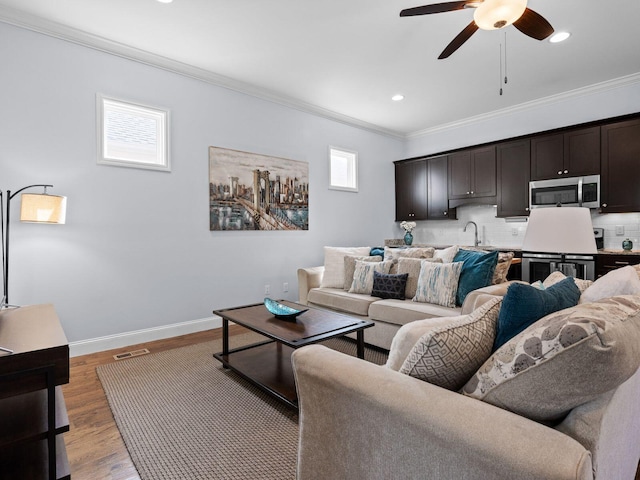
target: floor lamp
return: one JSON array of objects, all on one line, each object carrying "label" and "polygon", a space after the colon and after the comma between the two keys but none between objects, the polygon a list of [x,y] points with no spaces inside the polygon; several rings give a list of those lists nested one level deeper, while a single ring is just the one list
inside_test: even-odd
[{"label": "floor lamp", "polygon": [[[44,187],[44,193],[40,194],[23,193],[21,197],[21,205],[20,220],[24,222],[54,224],[64,224],[66,217],[66,197],[47,194],[47,188],[53,185],[36,184],[24,187],[14,192],[7,190],[5,195],[0,190],[0,206],[2,245],[3,283],[3,296],[0,308],[10,307],[8,294],[9,278],[9,250],[11,202],[14,197],[25,190],[36,187]],[[2,203],[6,197],[6,210]]]}]

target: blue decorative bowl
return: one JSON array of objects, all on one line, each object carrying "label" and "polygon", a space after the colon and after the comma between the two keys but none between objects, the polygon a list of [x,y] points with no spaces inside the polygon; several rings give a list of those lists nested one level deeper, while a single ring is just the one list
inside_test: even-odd
[{"label": "blue decorative bowl", "polygon": [[269,298],[264,298],[264,304],[268,311],[273,314],[276,318],[289,321],[294,320],[299,315],[307,311],[309,309],[298,310],[278,302],[274,300]]}]

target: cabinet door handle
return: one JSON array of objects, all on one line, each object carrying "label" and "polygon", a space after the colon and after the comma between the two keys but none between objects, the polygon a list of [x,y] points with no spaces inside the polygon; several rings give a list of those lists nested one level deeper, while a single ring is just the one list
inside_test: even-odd
[{"label": "cabinet door handle", "polygon": [[564,174],[567,174],[568,172],[568,170],[564,170]]},{"label": "cabinet door handle", "polygon": [[468,195],[471,193],[468,191],[465,193]]},{"label": "cabinet door handle", "polygon": [[604,203],[603,202],[602,207],[606,208],[608,206],[606,205],[608,204]]},{"label": "cabinet door handle", "polygon": [[448,214],[447,210],[446,212],[445,210],[443,213],[444,216],[447,216]]},{"label": "cabinet door handle", "polygon": [[558,175],[561,175],[562,173],[562,171],[558,171]]},{"label": "cabinet door handle", "polygon": [[627,261],[614,261],[615,265],[629,265],[629,262]]},{"label": "cabinet door handle", "polygon": [[473,191],[470,192],[473,196],[474,192]]},{"label": "cabinet door handle", "polygon": [[529,211],[530,210],[528,206],[527,208],[526,206],[525,211]]}]

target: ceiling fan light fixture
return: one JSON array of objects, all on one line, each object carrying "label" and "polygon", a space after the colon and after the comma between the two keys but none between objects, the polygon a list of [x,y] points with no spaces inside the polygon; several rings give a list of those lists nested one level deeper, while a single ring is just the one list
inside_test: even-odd
[{"label": "ceiling fan light fixture", "polygon": [[404,100],[404,95],[400,94],[395,94],[397,95],[393,95],[391,98],[393,101],[398,102]]},{"label": "ceiling fan light fixture", "polygon": [[486,0],[480,4],[474,12],[474,21],[479,28],[485,30],[494,30],[502,28],[512,24],[518,20],[523,14],[527,7],[527,0]]}]

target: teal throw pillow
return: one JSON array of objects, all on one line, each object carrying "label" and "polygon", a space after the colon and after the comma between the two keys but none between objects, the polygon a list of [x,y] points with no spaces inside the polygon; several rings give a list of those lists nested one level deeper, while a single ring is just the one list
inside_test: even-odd
[{"label": "teal throw pillow", "polygon": [[479,288],[485,287],[491,284],[493,276],[498,260],[498,251],[489,252],[489,253],[461,249],[456,253],[453,262],[463,262],[462,270],[460,275],[456,297],[456,305],[461,307],[468,293]]},{"label": "teal throw pillow", "polygon": [[380,256],[384,258],[384,247],[372,247],[370,251],[370,256]]},{"label": "teal throw pillow", "polygon": [[396,299],[405,300],[405,290],[408,277],[408,273],[400,274],[386,274],[374,271],[373,286],[371,296],[379,297],[385,299]]},{"label": "teal throw pillow", "polygon": [[494,351],[538,320],[551,313],[577,305],[580,298],[580,291],[576,285],[573,277],[568,277],[563,280],[543,290],[527,284],[515,283],[509,286],[503,300],[497,323],[497,330],[493,348]]}]

